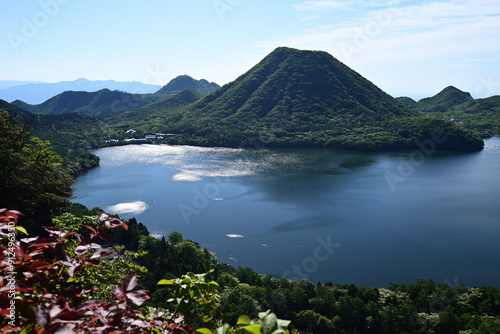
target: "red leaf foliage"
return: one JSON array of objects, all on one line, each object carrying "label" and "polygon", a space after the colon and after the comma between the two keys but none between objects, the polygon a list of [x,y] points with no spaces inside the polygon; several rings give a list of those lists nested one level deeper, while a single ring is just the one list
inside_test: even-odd
[{"label": "red leaf foliage", "polygon": [[[92,266],[100,263],[97,259],[115,253],[101,249],[89,256],[88,252],[93,249],[100,249],[99,240],[112,241],[112,237],[106,232],[105,228],[127,227],[124,223],[103,213],[99,214],[98,221],[95,221],[96,227],[86,226],[91,232],[88,244],[84,237],[73,232],[67,233],[55,227],[44,227],[51,237],[41,239],[37,237],[31,238],[17,239],[12,226],[17,224],[21,213],[12,210],[0,209],[0,333],[17,332],[24,328],[31,328],[30,333],[150,333],[154,329],[161,333],[195,333],[190,326],[182,324],[182,316],[176,316],[170,325],[163,317],[165,313],[159,311],[143,314],[132,305],[141,306],[149,297],[146,290],[133,291],[137,284],[137,279],[134,275],[127,276],[122,285],[114,286],[114,296],[109,300],[90,299],[87,293],[100,288],[76,286],[66,282],[78,271],[87,266]],[[78,245],[75,250],[76,255],[74,259],[66,250],[67,237],[75,234]],[[15,293],[16,317],[14,327],[9,317],[12,293]],[[14,234],[16,238],[14,247],[12,247]],[[14,286],[12,281],[17,282]]]}]

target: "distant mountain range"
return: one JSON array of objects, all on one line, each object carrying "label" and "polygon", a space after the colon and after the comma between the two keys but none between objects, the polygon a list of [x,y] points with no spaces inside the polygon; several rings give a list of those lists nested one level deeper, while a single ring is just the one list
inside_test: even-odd
[{"label": "distant mountain range", "polygon": [[109,117],[128,110],[142,106],[157,100],[153,96],[133,94],[117,91],[111,91],[108,89],[103,89],[96,92],[72,91],[67,91],[55,96],[40,104],[36,105],[31,105],[19,100],[12,102],[13,105],[36,114],[54,114],[77,113],[95,116]]},{"label": "distant mountain range", "polygon": [[171,95],[180,91],[185,88],[193,88],[205,95],[220,87],[215,83],[210,83],[204,79],[196,80],[186,75],[182,75],[174,79],[165,86],[146,84],[138,82],[118,82],[113,80],[101,81],[92,81],[85,79],[80,79],[73,81],[63,81],[55,83],[12,81],[0,81],[0,99],[10,102],[17,100],[30,104],[39,104],[44,102],[49,99],[66,91],[75,91],[94,92],[105,89],[114,90],[135,94],[152,94],[157,92],[161,94]]},{"label": "distant mountain range", "polygon": [[12,80],[0,80],[0,90],[16,86],[30,84],[37,84],[42,83],[44,82],[38,81],[30,81]]},{"label": "distant mountain range", "polygon": [[172,96],[187,88],[193,89],[199,93],[201,97],[221,87],[215,83],[210,83],[204,79],[200,80],[196,80],[186,75],[175,78],[165,86],[161,88],[152,94],[133,94],[116,90],[102,89],[95,92],[79,91],[66,91],[55,96],[40,104],[33,105],[20,100],[16,100],[11,104],[35,114],[50,114],[79,113],[94,116],[101,118],[109,118],[120,114],[129,110],[138,108],[148,104],[160,101]]},{"label": "distant mountain range", "polygon": [[30,83],[17,85],[4,89],[0,89],[0,98],[9,102],[16,100],[20,100],[30,104],[39,104],[54,96],[66,91],[80,91],[93,92],[104,89],[117,90],[132,93],[153,93],[160,89],[161,85],[153,85],[136,82],[118,82],[113,80],[101,81],[92,81],[82,78],[74,81],[64,81],[53,83]]}]

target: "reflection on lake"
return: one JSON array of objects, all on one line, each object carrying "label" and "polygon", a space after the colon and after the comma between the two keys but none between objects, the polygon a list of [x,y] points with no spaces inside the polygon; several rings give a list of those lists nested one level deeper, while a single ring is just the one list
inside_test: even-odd
[{"label": "reflection on lake", "polygon": [[286,149],[258,150],[156,145],[134,145],[101,149],[96,152],[101,157],[101,166],[78,178],[75,187],[76,201],[91,207],[99,206],[127,218],[134,216],[153,232],[167,235],[173,231],[180,231],[186,238],[194,240],[216,253],[219,260],[236,266],[253,267],[257,272],[292,278],[307,278],[313,281],[351,283],[370,286],[386,286],[390,282],[412,282],[419,278],[431,278],[438,282],[448,281],[474,285],[500,285],[500,168],[500,137],[485,140],[487,149],[473,153],[440,152],[416,161],[410,152],[371,153],[348,152],[320,149]]}]

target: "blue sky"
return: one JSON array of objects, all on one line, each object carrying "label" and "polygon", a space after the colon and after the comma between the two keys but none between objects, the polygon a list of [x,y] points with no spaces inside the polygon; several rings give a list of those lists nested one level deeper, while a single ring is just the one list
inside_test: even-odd
[{"label": "blue sky", "polygon": [[82,78],[97,80],[137,81],[162,85],[178,75],[187,74],[197,79],[204,78],[222,85],[237,78],[278,46],[327,51],[393,96],[407,95],[416,99],[435,94],[448,85],[470,92],[475,98],[500,94],[500,2],[496,0],[453,0],[431,1],[383,0],[316,1],[292,0],[149,0],[145,1],[129,0],[64,0],[8,1],[0,1],[0,80],[28,80],[52,82]]}]

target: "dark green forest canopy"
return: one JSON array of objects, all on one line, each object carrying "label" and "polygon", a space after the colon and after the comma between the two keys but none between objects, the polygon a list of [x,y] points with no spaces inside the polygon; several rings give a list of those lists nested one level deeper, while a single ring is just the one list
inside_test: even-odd
[{"label": "dark green forest canopy", "polygon": [[75,113],[55,115],[36,115],[16,107],[4,101],[0,100],[0,110],[5,110],[26,128],[33,135],[50,142],[52,149],[63,159],[62,164],[73,176],[79,175],[83,172],[95,167],[99,164],[99,158],[88,150],[90,148],[103,146],[106,138],[115,134],[108,125],[94,117]]},{"label": "dark green forest canopy", "polygon": [[471,95],[454,87],[449,86],[434,96],[420,100],[417,102],[407,97],[401,97],[396,99],[401,103],[417,111],[430,117],[434,117],[458,123],[461,126],[477,132],[484,138],[500,135],[500,97],[498,95],[480,99],[473,99]]},{"label": "dark green forest canopy", "polygon": [[52,151],[49,143],[31,135],[27,127],[20,123],[6,111],[0,111],[0,154],[1,158],[0,169],[0,181],[1,185],[0,200],[2,208],[13,208],[23,211],[27,218],[26,223],[28,228],[34,233],[40,233],[42,225],[51,225],[51,219],[53,215],[62,213],[69,203],[69,199],[72,195],[72,187],[73,179],[65,169],[61,167],[62,160],[56,153]]},{"label": "dark green forest canopy", "polygon": [[213,82],[209,82],[203,79],[199,80],[194,79],[187,75],[182,75],[173,79],[166,85],[156,92],[155,94],[161,94],[169,96],[176,94],[181,91],[185,89],[190,88],[195,90],[201,94],[206,95],[221,87],[219,85]]},{"label": "dark green forest canopy", "polygon": [[55,96],[39,105],[33,105],[27,104],[21,101],[14,101],[12,104],[35,114],[54,114],[77,113],[103,118],[108,118],[134,108],[140,107],[159,100],[151,94],[140,95],[117,91],[111,91],[107,89],[103,89],[96,92],[67,91]]}]

